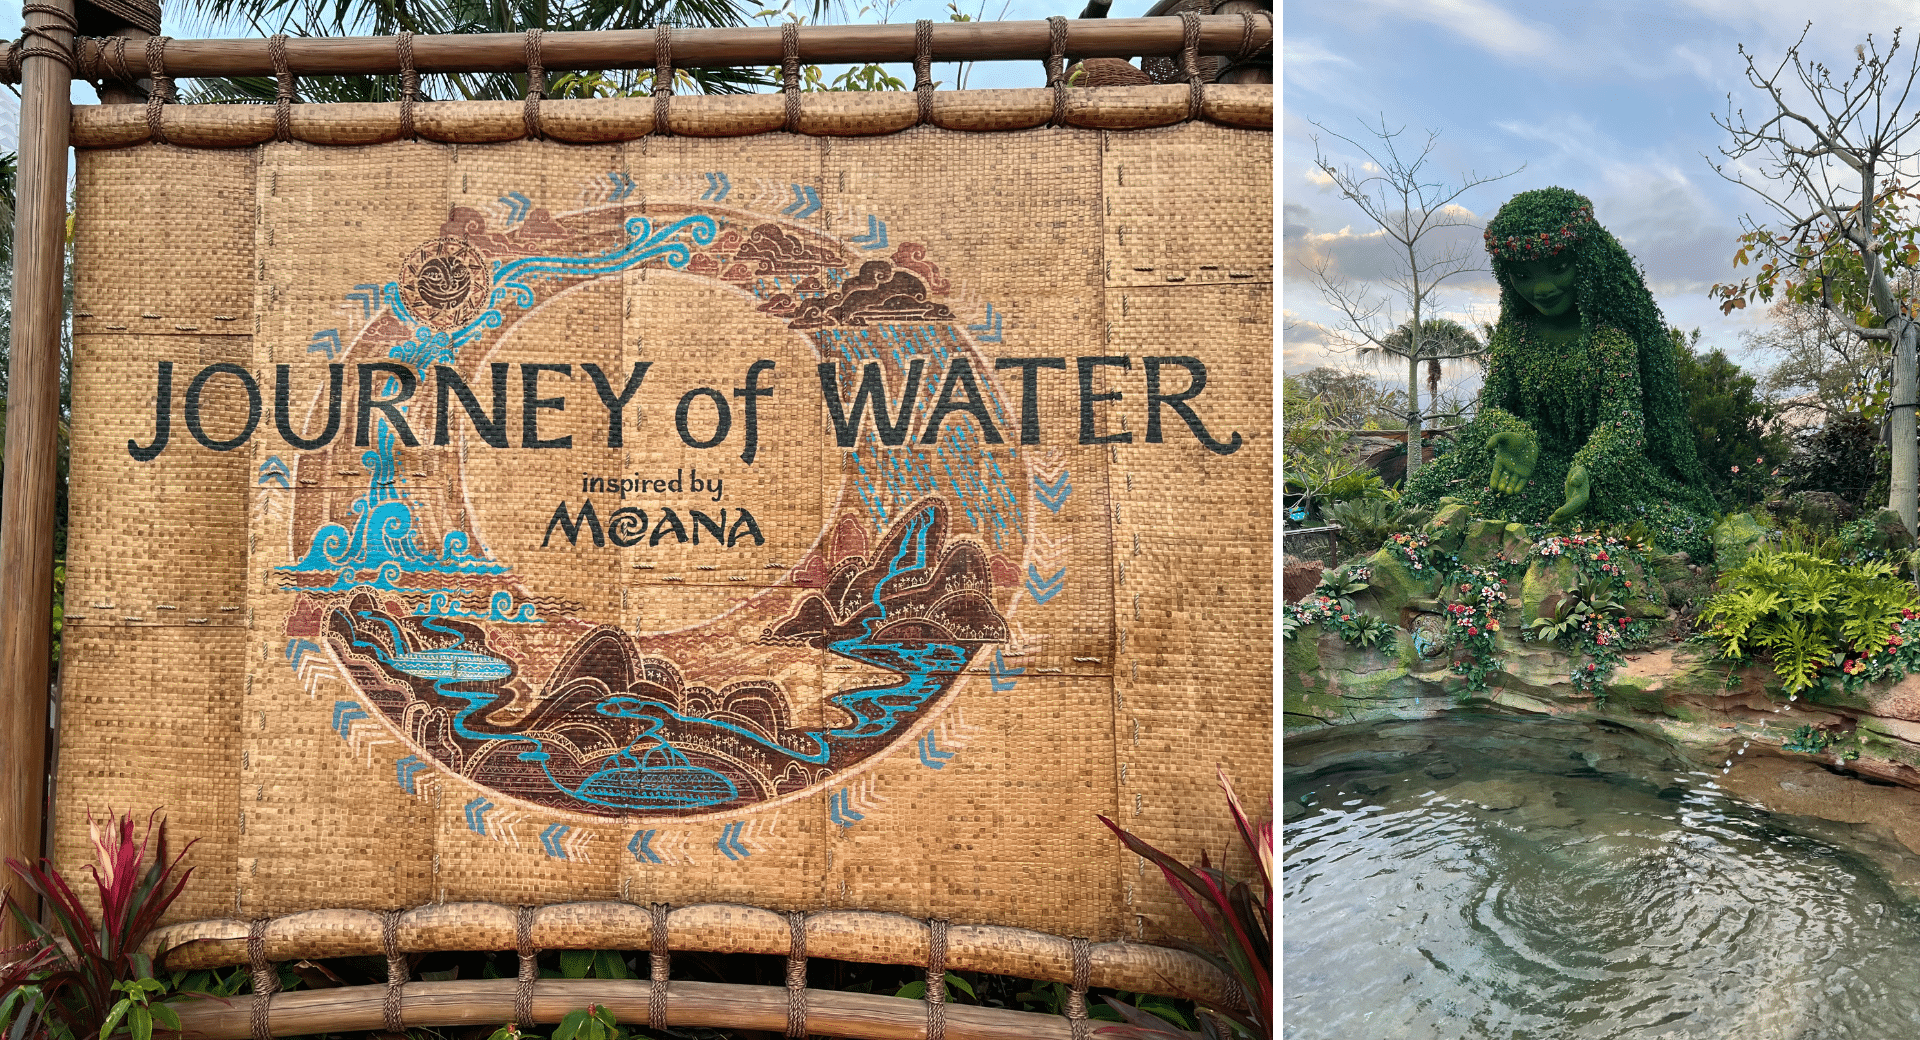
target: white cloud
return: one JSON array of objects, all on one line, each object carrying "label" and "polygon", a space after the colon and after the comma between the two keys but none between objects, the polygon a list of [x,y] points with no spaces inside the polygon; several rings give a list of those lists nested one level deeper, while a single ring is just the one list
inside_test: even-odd
[{"label": "white cloud", "polygon": [[1539,24],[1523,20],[1489,0],[1369,0],[1370,4],[1393,17],[1423,21],[1443,29],[1492,54],[1509,59],[1523,59],[1556,56],[1562,45],[1556,34]]}]

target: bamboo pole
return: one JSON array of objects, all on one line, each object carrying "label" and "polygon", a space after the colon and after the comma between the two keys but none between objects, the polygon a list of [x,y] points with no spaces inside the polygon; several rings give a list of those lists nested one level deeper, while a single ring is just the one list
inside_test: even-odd
[{"label": "bamboo pole", "polygon": [[[1186,85],[1148,85],[1069,89],[1064,124],[1087,129],[1124,130],[1169,125],[1188,119],[1191,93]],[[912,128],[919,121],[915,98],[908,92],[830,92],[804,95],[799,105],[798,132],[806,135],[849,136],[894,133]],[[929,125],[960,132],[998,132],[1044,126],[1054,117],[1054,92],[1043,89],[940,91],[932,99]],[[542,136],[565,143],[588,144],[636,140],[653,132],[656,103],[652,97],[545,101],[540,110]],[[780,94],[679,96],[668,102],[675,134],[711,138],[783,131],[787,112]],[[246,147],[272,141],[276,132],[274,108],[263,105],[166,105],[161,117],[167,141],[185,147]],[[468,144],[522,139],[526,136],[525,105],[516,101],[448,101],[417,104],[414,110],[414,133],[424,140]],[[367,145],[400,139],[402,122],[399,103],[303,104],[291,110],[290,139],[319,145]],[[153,135],[145,105],[76,106],[71,137],[76,148],[116,148],[146,143]],[[1267,85],[1207,84],[1203,89],[1203,118],[1222,125],[1271,131],[1274,91]]]},{"label": "bamboo pole", "polygon": [[[755,1029],[784,1034],[787,1025],[788,990],[772,987],[677,981],[669,984],[668,1025]],[[928,1006],[921,1001],[869,994],[806,990],[809,1033],[859,1040],[924,1040]],[[407,1027],[489,1026],[513,1020],[516,979],[408,983],[401,988],[401,1019]],[[385,986],[358,986],[274,994],[268,1018],[269,1035],[280,1036],[384,1029]],[[595,1003],[610,1009],[621,1024],[640,1025],[647,1021],[651,983],[638,980],[546,980],[532,984],[532,1016],[540,1023],[555,1023],[568,1012]],[[1050,1015],[948,1003],[944,1011],[946,1040],[1071,1040],[1069,1020]],[[177,1003],[182,1040],[240,1040],[250,1036],[251,995],[224,1000],[206,998]]]},{"label": "bamboo pole", "polygon": [[[56,497],[64,240],[71,74],[65,62],[43,52],[71,50],[74,0],[39,0],[25,16],[29,46],[24,56],[16,198],[13,334],[7,406],[4,488],[0,493],[0,855],[32,863],[41,857],[51,630],[52,555]],[[0,923],[0,949],[27,941],[11,918]],[[7,872],[9,887],[33,903]]]},{"label": "bamboo pole", "polygon": [[[1193,953],[1148,944],[1116,941],[1095,943],[1088,948],[1088,978],[1094,987],[1163,994],[1216,1003],[1232,1001],[1226,978]],[[929,956],[929,924],[900,914],[853,910],[828,910],[807,915],[805,950],[812,957],[863,963],[925,966]],[[1006,926],[955,923],[949,927],[944,962],[947,968],[1070,983],[1075,977],[1071,940],[1031,930]],[[674,908],[668,916],[667,941],[674,951],[786,956],[790,951],[791,929],[784,913],[734,904],[700,904]],[[425,905],[403,912],[394,926],[395,949],[401,953],[512,949],[517,943],[516,908],[498,903],[450,903]],[[263,930],[261,953],[269,961],[376,955],[386,951],[383,917],[368,909],[307,910],[270,920]],[[633,904],[603,901],[547,905],[534,910],[529,939],[539,949],[647,949],[652,946],[650,912]],[[150,936],[144,949],[165,970],[193,970],[248,963],[250,924],[233,918],[167,925]]]},{"label": "bamboo pole", "polygon": [[[931,48],[934,61],[1044,60],[1050,52],[1050,30],[1047,21],[935,23]],[[798,56],[805,63],[910,62],[917,56],[914,23],[802,27],[798,31]],[[1181,18],[1082,19],[1069,22],[1066,53],[1068,59],[1179,54],[1185,43]],[[654,67],[656,63],[654,29],[544,33],[540,41],[542,64],[548,71]],[[674,29],[669,43],[674,67],[773,66],[783,61],[782,30],[777,27]],[[422,73],[525,71],[527,64],[524,33],[416,36],[413,41],[414,65]],[[395,74],[400,70],[396,37],[291,38],[286,51],[289,71],[296,75]],[[267,39],[170,40],[163,55],[167,73],[179,77],[272,75]],[[1200,17],[1200,54],[1234,54],[1271,45],[1272,19],[1255,15],[1250,37],[1246,18],[1231,15]],[[87,40],[81,47],[80,72],[91,79],[106,75],[100,43]],[[125,64],[139,76],[149,75],[146,55],[129,50]]]}]

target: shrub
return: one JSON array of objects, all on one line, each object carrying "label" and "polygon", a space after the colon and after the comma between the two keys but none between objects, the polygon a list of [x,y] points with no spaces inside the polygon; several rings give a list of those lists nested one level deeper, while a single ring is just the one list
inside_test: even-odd
[{"label": "shrub", "polygon": [[1708,635],[1721,643],[1725,657],[1738,660],[1764,649],[1772,658],[1775,672],[1784,680],[1790,698],[1824,680],[1822,673],[1838,664],[1844,677],[1854,675],[1853,659],[1882,654],[1897,635],[1903,614],[1916,606],[1916,591],[1898,577],[1894,566],[1881,560],[1849,565],[1808,552],[1762,549],[1720,578],[1723,591],[1710,602],[1702,616],[1711,626]]},{"label": "shrub", "polygon": [[1872,492],[1879,480],[1885,454],[1880,441],[1878,424],[1857,413],[1832,416],[1822,427],[1799,434],[1780,470],[1784,493],[1788,495],[1803,491],[1831,492],[1846,500],[1858,513],[1873,497]]},{"label": "shrub", "polygon": [[1365,498],[1324,505],[1322,512],[1325,520],[1341,527],[1340,542],[1344,556],[1370,555],[1394,534],[1417,530],[1432,516],[1431,510],[1381,498]]},{"label": "shrub", "polygon": [[159,1001],[169,986],[153,978],[152,962],[139,948],[190,878],[191,869],[175,874],[186,851],[171,860],[167,856],[165,822],[160,822],[156,855],[143,869],[149,842],[134,839],[134,821],[130,816],[114,818],[105,830],[89,821],[98,862],[90,866],[102,911],[96,923],[60,873],[44,860],[36,867],[9,858],[7,866],[46,903],[52,930],[27,914],[9,891],[3,907],[31,938],[24,950],[2,951],[25,955],[0,969],[0,1026],[9,1026],[7,1037],[44,1036],[111,1037],[122,1029],[137,1040],[147,1040],[156,1025],[177,1030],[180,1024],[174,1010]]}]

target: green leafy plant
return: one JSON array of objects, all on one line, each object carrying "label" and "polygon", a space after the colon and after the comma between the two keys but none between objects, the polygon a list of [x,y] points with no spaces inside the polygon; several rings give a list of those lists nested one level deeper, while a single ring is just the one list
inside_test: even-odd
[{"label": "green leafy plant", "polygon": [[1233,1037],[1271,1038],[1273,995],[1271,980],[1273,919],[1272,854],[1272,822],[1256,824],[1248,820],[1223,769],[1218,774],[1238,834],[1258,873],[1258,892],[1251,881],[1234,878],[1212,864],[1203,850],[1199,867],[1190,867],[1131,833],[1103,815],[1098,817],[1130,850],[1154,863],[1201,926],[1208,942],[1180,944],[1218,969],[1236,986],[1248,1006],[1242,1009],[1196,1001],[1200,1029],[1197,1033],[1144,1008],[1103,997],[1126,1021],[1099,1028],[1095,1034],[1138,1040],[1169,1037],[1223,1040]]},{"label": "green leafy plant", "polygon": [[1394,625],[1375,616],[1358,610],[1351,597],[1369,588],[1370,569],[1356,566],[1327,572],[1313,593],[1299,602],[1287,604],[1282,613],[1282,639],[1293,638],[1297,630],[1308,625],[1317,624],[1340,635],[1348,644],[1372,648],[1388,640],[1396,630]]},{"label": "green leafy plant", "polygon": [[45,903],[53,927],[43,926],[7,893],[3,905],[29,937],[23,956],[0,969],[0,1027],[7,1027],[9,1040],[33,1036],[110,1038],[123,1032],[139,1040],[148,1040],[155,1025],[177,1030],[180,1026],[174,1010],[157,1000],[169,987],[153,978],[153,964],[139,948],[190,878],[192,870],[175,873],[186,852],[168,859],[165,821],[159,823],[157,846],[150,864],[142,870],[155,822],[150,816],[146,834],[135,842],[132,816],[115,816],[104,829],[88,817],[98,862],[90,865],[101,911],[96,922],[59,872],[43,859],[36,867],[9,858],[6,865]]},{"label": "green leafy plant", "polygon": [[[555,1027],[550,1040],[622,1040],[634,1036],[618,1024],[612,1011],[602,1005],[590,1004],[585,1008],[568,1012]],[[488,1040],[523,1040],[532,1036],[521,1031],[516,1024],[506,1023],[492,1034]],[[594,951],[568,951],[590,953]]]},{"label": "green leafy plant", "polygon": [[[972,984],[958,972],[949,971],[944,974],[947,1000],[951,1002],[956,994],[964,995],[970,1003],[979,1003],[979,998]],[[926,995],[926,982],[922,980],[914,980],[903,985],[895,992],[894,996],[907,999],[924,999]]]},{"label": "green leafy plant", "polygon": [[1837,738],[1810,724],[1804,724],[1795,729],[1783,746],[1783,750],[1805,753],[1818,754],[1838,742]]},{"label": "green leafy plant", "polygon": [[1487,678],[1495,669],[1495,638],[1501,627],[1499,615],[1505,606],[1508,581],[1502,574],[1499,566],[1476,567],[1462,566],[1450,556],[1441,561],[1446,569],[1440,588],[1444,597],[1452,601],[1446,606],[1447,640],[1459,652],[1451,670],[1466,680],[1457,697],[1462,701],[1491,687]]},{"label": "green leafy plant", "polygon": [[1592,694],[1599,701],[1604,701],[1609,680],[1623,657],[1623,649],[1644,642],[1651,626],[1633,617],[1624,605],[1612,598],[1614,593],[1610,576],[1587,577],[1574,587],[1548,599],[1554,605],[1550,613],[1534,620],[1526,636],[1538,642],[1569,641],[1586,663],[1578,663],[1570,677],[1576,689]]},{"label": "green leafy plant", "polygon": [[1836,666],[1844,678],[1854,676],[1867,666],[1859,664],[1905,642],[1900,630],[1920,598],[1889,562],[1871,561],[1849,565],[1809,553],[1762,549],[1721,577],[1722,593],[1710,602],[1701,616],[1712,625],[1707,634],[1721,644],[1723,657],[1742,660],[1758,650],[1767,652],[1791,699],[1821,681],[1826,670]]},{"label": "green leafy plant", "polygon": [[1341,526],[1340,544],[1344,554],[1372,554],[1394,534],[1416,530],[1432,516],[1430,509],[1403,504],[1391,496],[1391,489],[1386,489],[1386,496],[1357,498],[1322,504],[1321,515],[1326,521]]}]

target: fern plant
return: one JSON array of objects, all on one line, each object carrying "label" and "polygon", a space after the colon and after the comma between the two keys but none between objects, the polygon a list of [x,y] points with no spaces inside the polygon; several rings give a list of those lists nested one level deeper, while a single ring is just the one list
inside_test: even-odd
[{"label": "fern plant", "polygon": [[1885,651],[1898,631],[1904,611],[1912,610],[1920,599],[1891,563],[1874,560],[1849,565],[1815,552],[1763,548],[1720,578],[1723,591],[1709,603],[1701,616],[1728,659],[1742,659],[1764,649],[1791,698],[1819,683],[1828,668]]}]

